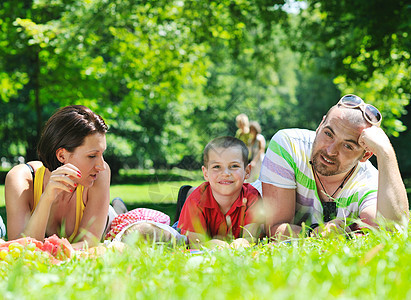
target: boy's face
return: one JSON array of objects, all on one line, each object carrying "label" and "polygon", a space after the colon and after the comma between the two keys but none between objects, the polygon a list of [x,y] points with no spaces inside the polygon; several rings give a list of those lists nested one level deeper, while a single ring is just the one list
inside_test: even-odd
[{"label": "boy's face", "polygon": [[214,197],[223,196],[225,197],[230,196],[237,198],[240,192],[245,179],[249,178],[251,166],[250,165],[244,166],[245,162],[243,161],[241,147],[230,147],[228,148],[219,148],[211,149],[208,154],[208,165],[202,167],[205,180],[209,182],[213,193]]}]

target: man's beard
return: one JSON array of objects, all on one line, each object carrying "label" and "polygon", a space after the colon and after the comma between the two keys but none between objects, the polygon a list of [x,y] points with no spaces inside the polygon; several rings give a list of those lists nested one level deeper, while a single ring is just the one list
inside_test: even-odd
[{"label": "man's beard", "polygon": [[[312,157],[312,161],[313,167],[317,173],[321,174],[323,176],[331,176],[336,175],[342,173],[339,169],[340,164],[339,161],[330,158],[319,152],[318,152]],[[326,166],[320,162],[319,163],[319,159],[320,155],[321,155],[326,158],[326,159],[335,163],[332,167],[330,170],[330,166]]]}]

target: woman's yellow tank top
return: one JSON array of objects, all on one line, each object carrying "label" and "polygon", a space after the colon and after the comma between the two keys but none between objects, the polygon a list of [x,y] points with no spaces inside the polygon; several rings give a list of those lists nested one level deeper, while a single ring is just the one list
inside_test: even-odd
[{"label": "woman's yellow tank top", "polygon": [[[75,228],[72,235],[69,238],[70,243],[77,234],[79,229],[79,225],[82,218],[85,207],[82,197],[83,195],[84,186],[78,184],[76,194],[76,219]],[[31,213],[33,213],[39,201],[43,191],[43,182],[45,170],[45,166],[41,166],[43,167],[38,168],[35,175],[34,184],[34,199],[33,208]]]}]

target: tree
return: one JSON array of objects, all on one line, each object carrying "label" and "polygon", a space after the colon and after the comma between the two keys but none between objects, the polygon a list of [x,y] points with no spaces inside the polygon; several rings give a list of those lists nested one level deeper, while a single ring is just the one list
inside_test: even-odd
[{"label": "tree", "polygon": [[330,54],[334,63],[324,66],[324,72],[328,72],[335,77],[335,83],[343,93],[357,93],[369,102],[377,106],[383,114],[383,125],[390,135],[398,136],[405,128],[398,119],[407,112],[404,108],[408,105],[410,97],[410,50],[411,43],[408,35],[411,27],[410,18],[411,8],[407,1],[400,1],[389,2],[380,0],[366,1],[345,0],[339,1],[312,0],[308,1],[309,7],[303,12],[302,35],[311,37],[304,42],[301,38],[297,49],[313,57],[321,58]]}]

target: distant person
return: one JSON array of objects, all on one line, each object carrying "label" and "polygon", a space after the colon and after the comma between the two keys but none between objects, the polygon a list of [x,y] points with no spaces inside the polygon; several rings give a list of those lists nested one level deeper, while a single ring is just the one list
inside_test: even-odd
[{"label": "distant person", "polygon": [[110,170],[103,157],[103,153],[106,149],[106,133],[108,128],[103,119],[87,107],[79,105],[74,105],[60,108],[46,123],[38,144],[38,153],[40,161],[33,161],[13,167],[7,175],[5,183],[5,197],[7,216],[8,239],[11,240],[26,236],[41,240],[54,234],[63,237],[67,237],[72,242],[77,242],[73,246],[77,248],[82,248],[85,242],[89,245],[97,244],[103,233],[107,220],[109,204]]},{"label": "distant person", "polygon": [[[356,221],[360,220],[372,226],[376,226],[377,217],[381,216],[388,220],[397,221],[408,221],[409,211],[407,195],[399,170],[394,150],[387,136],[380,127],[382,117],[377,108],[364,102],[361,98],[355,95],[345,95],[328,112],[323,118],[316,131],[301,129],[291,129],[281,130],[274,135],[270,143],[263,162],[260,178],[269,235],[281,238],[302,234],[303,224],[307,225],[305,234],[325,236],[349,232],[356,227]],[[373,154],[377,157],[378,171],[368,160]]]},{"label": "distant person", "polygon": [[233,247],[248,246],[250,241],[255,241],[259,236],[259,229],[262,222],[259,218],[261,199],[257,190],[249,184],[244,182],[249,176],[251,167],[248,163],[248,149],[242,141],[233,137],[219,137],[208,143],[204,150],[203,156],[204,162],[202,169],[206,182],[202,184],[193,191],[186,200],[181,212],[178,224],[182,234],[186,235],[191,247],[198,248],[201,244],[228,246],[227,241],[235,240],[231,243]]},{"label": "distant person", "polygon": [[250,136],[249,120],[247,115],[243,113],[236,116],[236,125],[238,129],[236,132],[235,137],[244,142],[244,144],[248,147]]},{"label": "distant person", "polygon": [[252,121],[250,124],[250,129],[249,150],[251,155],[250,159],[251,171],[250,176],[247,182],[253,182],[257,180],[260,174],[261,166],[264,156],[266,144],[266,141],[264,137],[261,133],[261,128],[258,122]]}]

